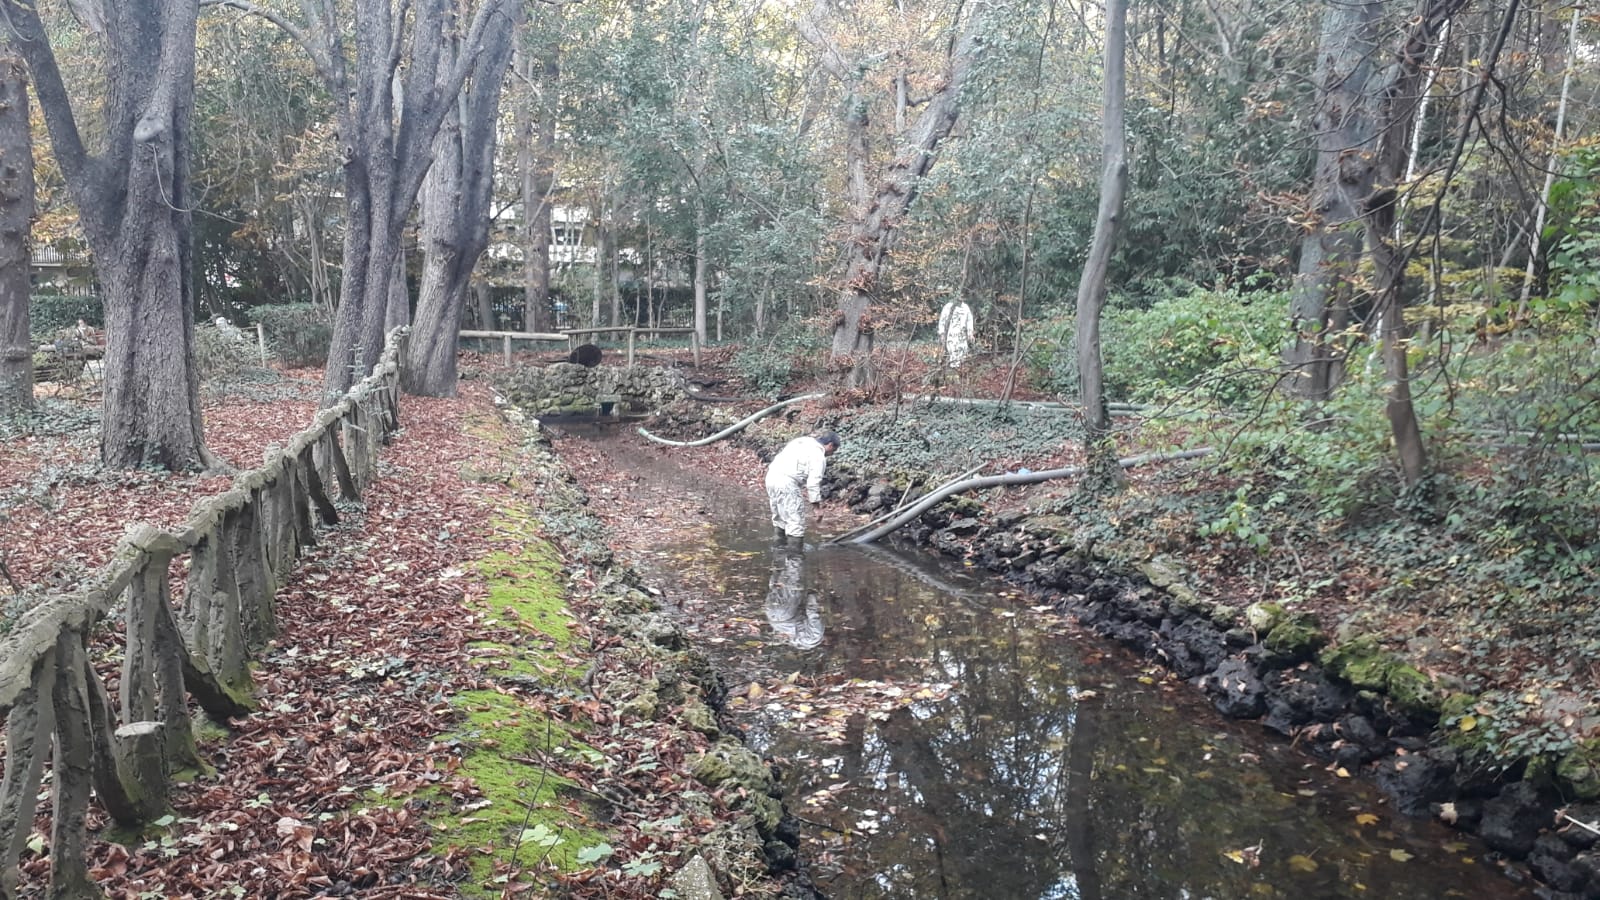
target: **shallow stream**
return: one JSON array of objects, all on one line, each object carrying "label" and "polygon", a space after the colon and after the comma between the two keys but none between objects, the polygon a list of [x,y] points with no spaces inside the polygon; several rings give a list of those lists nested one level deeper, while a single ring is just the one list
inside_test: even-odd
[{"label": "shallow stream", "polygon": [[[581,438],[595,453],[617,455],[639,479],[633,492],[658,514],[697,517],[689,539],[643,550],[643,565],[729,680],[750,746],[784,765],[788,806],[806,822],[801,852],[817,885],[831,898],[942,898],[1246,900],[1250,898],[1429,900],[1452,897],[1492,899],[1532,895],[1487,861],[1482,845],[1438,824],[1400,818],[1370,786],[1260,732],[1258,726],[1223,721],[1192,687],[1047,613],[1040,614],[1000,581],[924,554],[823,544],[798,551],[774,546],[763,496],[743,485],[716,482],[693,470],[692,450],[669,459],[590,435]],[[852,526],[853,520],[824,523],[823,533]]]}]

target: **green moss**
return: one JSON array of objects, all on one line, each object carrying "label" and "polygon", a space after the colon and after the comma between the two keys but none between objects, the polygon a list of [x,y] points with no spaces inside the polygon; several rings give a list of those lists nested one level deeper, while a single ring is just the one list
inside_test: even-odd
[{"label": "green moss", "polygon": [[1386,688],[1389,695],[1401,709],[1413,715],[1437,714],[1441,700],[1437,689],[1429,677],[1416,668],[1396,662],[1391,664],[1386,673]]},{"label": "green moss", "polygon": [[1333,674],[1339,676],[1360,690],[1383,691],[1386,686],[1386,673],[1388,661],[1373,637],[1361,636],[1326,649],[1321,656],[1322,665]]},{"label": "green moss", "polygon": [[1267,634],[1286,618],[1287,613],[1281,604],[1270,602],[1256,602],[1246,608],[1245,615],[1248,625],[1259,634]]},{"label": "green moss", "polygon": [[[539,766],[535,760],[571,754],[598,759],[599,753],[583,743],[578,730],[512,695],[488,689],[458,693],[451,701],[463,719],[458,727],[438,740],[463,748],[458,774],[470,780],[483,794],[473,801],[445,787],[427,789],[418,795],[428,803],[436,848],[458,847],[471,849],[471,877],[459,887],[464,897],[499,897],[509,887],[503,879],[514,857],[517,870],[528,871],[543,865],[570,872],[585,866],[576,859],[580,850],[607,842],[604,835],[591,826],[581,807],[567,799],[575,785]],[[484,597],[468,604],[478,614],[524,635],[510,644],[488,641],[471,643],[491,675],[531,679],[561,691],[575,688],[582,672],[566,660],[577,648],[565,599],[566,582],[557,550],[539,535],[537,522],[525,513],[503,511],[494,526],[500,549],[478,560],[474,568],[489,589]]]},{"label": "green moss", "polygon": [[1590,738],[1579,743],[1577,747],[1562,756],[1556,767],[1556,774],[1570,789],[1572,794],[1582,800],[1593,800],[1600,797],[1600,739]]},{"label": "green moss", "polygon": [[1361,636],[1323,651],[1321,661],[1330,672],[1343,678],[1358,689],[1385,695],[1405,712],[1416,715],[1440,712],[1441,699],[1438,689],[1427,675],[1381,650],[1376,639],[1370,636]]},{"label": "green moss", "polygon": [[1310,615],[1297,615],[1281,619],[1273,626],[1262,643],[1267,650],[1277,656],[1297,662],[1313,657],[1317,651],[1327,643],[1327,638]]}]

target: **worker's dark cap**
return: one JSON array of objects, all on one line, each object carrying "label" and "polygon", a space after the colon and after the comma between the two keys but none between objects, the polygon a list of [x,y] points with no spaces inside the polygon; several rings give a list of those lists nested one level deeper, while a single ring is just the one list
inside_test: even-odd
[{"label": "worker's dark cap", "polygon": [[824,430],[817,432],[812,435],[815,440],[824,445],[830,445],[836,448],[841,447],[841,442],[839,436],[833,431]]}]

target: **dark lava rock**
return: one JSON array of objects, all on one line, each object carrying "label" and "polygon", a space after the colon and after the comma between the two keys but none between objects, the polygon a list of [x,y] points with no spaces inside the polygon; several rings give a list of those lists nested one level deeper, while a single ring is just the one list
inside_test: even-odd
[{"label": "dark lava rock", "polygon": [[1209,622],[1192,617],[1185,617],[1177,619],[1169,618],[1162,622],[1160,632],[1163,639],[1158,645],[1161,651],[1166,654],[1170,666],[1176,675],[1186,680],[1216,669],[1228,655],[1224,638]]},{"label": "dark lava rock", "polygon": [[1116,598],[1120,587],[1114,582],[1103,579],[1097,579],[1087,586],[1082,592],[1089,603],[1106,603]]},{"label": "dark lava rock", "polygon": [[1586,875],[1571,863],[1577,852],[1556,836],[1547,834],[1538,839],[1528,859],[1529,866],[1541,882],[1559,891],[1570,892],[1583,888],[1589,880]]},{"label": "dark lava rock", "polygon": [[[1482,818],[1482,800],[1458,797],[1450,803],[1453,825],[1459,830],[1470,833],[1475,833]],[[1430,810],[1432,817],[1443,820],[1445,809],[1443,804],[1431,804]]]},{"label": "dark lava rock", "polygon": [[[1571,846],[1580,850],[1590,849],[1600,842],[1600,835],[1593,830],[1567,822],[1559,833],[1565,842]],[[1566,814],[1572,818],[1596,828],[1600,828],[1600,805],[1592,804],[1583,804],[1567,808]]]},{"label": "dark lava rock", "polygon": [[980,522],[975,518],[959,518],[951,522],[946,528],[947,531],[954,534],[965,536],[974,534],[982,527]]},{"label": "dark lava rock", "polygon": [[960,556],[964,554],[966,549],[964,543],[952,532],[945,530],[934,532],[929,541],[930,546],[947,556]]},{"label": "dark lava rock", "polygon": [[1113,621],[1101,624],[1095,627],[1096,632],[1128,647],[1141,652],[1149,650],[1155,644],[1155,633],[1147,626],[1138,622]]},{"label": "dark lava rock", "polygon": [[1135,618],[1151,626],[1158,626],[1167,614],[1166,604],[1162,595],[1152,589],[1145,588],[1136,590],[1125,590],[1116,597],[1117,605],[1123,609],[1126,618]]},{"label": "dark lava rock", "polygon": [[769,872],[775,874],[797,868],[797,856],[794,848],[785,843],[778,841],[768,841],[763,848],[763,854],[766,860]]},{"label": "dark lava rock", "polygon": [[1230,658],[1225,660],[1210,674],[1201,679],[1201,686],[1212,698],[1213,705],[1225,716],[1242,719],[1260,717],[1266,709],[1266,693],[1264,685],[1250,665],[1242,659]]},{"label": "dark lava rock", "polygon": [[1570,865],[1583,876],[1589,886],[1583,895],[1588,898],[1600,898],[1600,890],[1595,886],[1600,885],[1600,852],[1594,851],[1586,851],[1579,854],[1570,861]]},{"label": "dark lava rock", "polygon": [[1549,809],[1540,799],[1538,790],[1526,782],[1517,782],[1506,786],[1499,796],[1486,802],[1478,833],[1488,846],[1511,857],[1520,859],[1528,856],[1534,847],[1540,830],[1550,823]]},{"label": "dark lava rock", "polygon": [[1389,756],[1378,764],[1377,784],[1394,802],[1395,808],[1408,816],[1422,816],[1429,812],[1432,804],[1449,799],[1452,789],[1452,777],[1456,768],[1456,761],[1452,752],[1438,752]]},{"label": "dark lava rock", "polygon": [[1269,670],[1262,676],[1268,692],[1267,712],[1262,724],[1270,730],[1291,738],[1302,727],[1314,722],[1326,722],[1336,720],[1347,707],[1354,694],[1348,687],[1330,680],[1318,669]]}]

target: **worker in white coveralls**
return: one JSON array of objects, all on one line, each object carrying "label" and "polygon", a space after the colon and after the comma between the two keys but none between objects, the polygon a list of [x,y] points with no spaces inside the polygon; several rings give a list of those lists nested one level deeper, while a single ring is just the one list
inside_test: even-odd
[{"label": "worker in white coveralls", "polygon": [[803,537],[806,529],[806,504],[816,505],[821,502],[821,483],[828,457],[838,450],[840,439],[833,431],[820,431],[813,434],[796,438],[784,446],[771,462],[766,473],[765,484],[771,509],[773,526],[783,536],[798,539]]},{"label": "worker in white coveralls", "polygon": [[963,299],[957,298],[946,303],[941,311],[938,323],[938,333],[945,351],[948,367],[953,369],[961,366],[969,354],[969,347],[975,336],[975,324],[971,309]]}]

